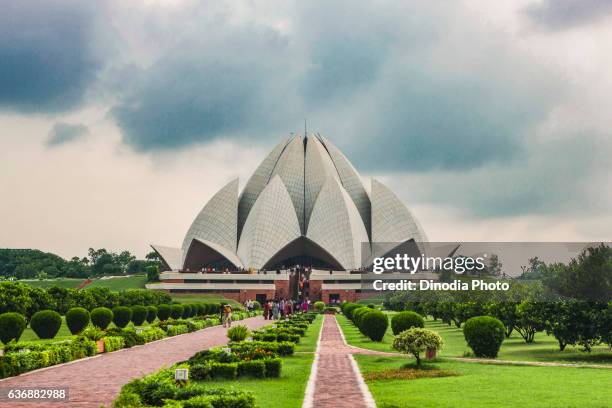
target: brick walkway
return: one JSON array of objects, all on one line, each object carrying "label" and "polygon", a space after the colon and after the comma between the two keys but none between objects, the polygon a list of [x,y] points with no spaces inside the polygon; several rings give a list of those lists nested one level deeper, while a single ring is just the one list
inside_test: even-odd
[{"label": "brick walkway", "polygon": [[[43,403],[38,402],[22,403],[10,402],[10,408],[57,407],[99,408],[103,404],[109,406],[119,392],[122,385],[133,379],[156,371],[165,366],[169,366],[179,361],[186,360],[198,351],[227,343],[226,329],[220,326],[216,326],[191,333],[177,336],[140,346],[73,362],[65,365],[48,368],[6,379],[0,381],[0,388],[19,387],[69,387],[69,402]],[[259,316],[236,322],[254,329],[270,323]]]},{"label": "brick walkway", "polygon": [[352,356],[353,353],[370,354],[378,354],[346,345],[334,316],[324,315],[324,321],[317,351],[315,366],[316,372],[310,375],[315,377],[313,389],[307,388],[303,408],[365,408],[374,407],[375,404]]}]

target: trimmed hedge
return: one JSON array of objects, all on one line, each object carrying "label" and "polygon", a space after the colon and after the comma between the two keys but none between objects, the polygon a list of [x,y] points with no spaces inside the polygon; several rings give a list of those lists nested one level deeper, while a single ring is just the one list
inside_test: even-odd
[{"label": "trimmed hedge", "polygon": [[405,312],[400,312],[394,315],[391,320],[391,325],[392,331],[394,335],[398,335],[400,333],[413,327],[424,328],[425,324],[423,317],[417,313],[412,311],[403,311]]},{"label": "trimmed hedge", "polygon": [[238,363],[237,369],[238,375],[243,376],[251,376],[257,378],[266,378],[266,366],[263,360],[252,360],[250,361],[242,361]]},{"label": "trimmed hedge", "polygon": [[182,305],[178,304],[172,304],[171,307],[170,317],[171,317],[174,319],[179,319],[181,318],[183,314],[184,308]]},{"label": "trimmed hedge", "polygon": [[361,325],[360,330],[368,337],[372,340],[378,342],[382,340],[388,327],[389,322],[386,314],[380,311],[374,310],[368,308],[370,311],[362,316],[361,321]]},{"label": "trimmed hedge", "polygon": [[92,310],[90,316],[92,324],[96,327],[102,330],[105,330],[113,320],[113,312],[109,309],[104,307],[100,307]]},{"label": "trimmed hedge", "polygon": [[463,330],[466,341],[477,357],[496,358],[505,336],[505,327],[501,321],[490,316],[479,316],[468,319],[465,324]]},{"label": "trimmed hedge", "polygon": [[363,307],[364,306],[358,304],[352,303],[346,303],[343,305],[342,312],[351,320],[353,320],[353,311],[359,308]]},{"label": "trimmed hedge", "polygon": [[24,317],[21,314],[13,312],[7,312],[9,313],[0,314],[0,341],[5,344],[9,343],[12,340],[18,341],[22,334],[26,326],[26,322]]},{"label": "trimmed hedge", "polygon": [[280,377],[282,368],[282,360],[279,358],[274,358],[270,359],[264,359],[263,361],[265,365],[266,371],[266,377]]},{"label": "trimmed hedge", "polygon": [[210,374],[212,378],[216,378],[233,379],[237,377],[238,369],[238,363],[212,363],[210,366]]},{"label": "trimmed hedge", "polygon": [[141,326],[145,321],[147,319],[148,311],[147,307],[139,305],[136,305],[131,307],[132,316],[131,317],[132,322],[137,326]]},{"label": "trimmed hedge", "polygon": [[129,307],[123,306],[119,306],[112,309],[113,315],[113,322],[118,328],[123,328],[127,326],[131,320],[132,316],[132,311]]},{"label": "trimmed hedge", "polygon": [[321,301],[318,301],[314,303],[314,307],[315,311],[319,312],[323,312],[323,311],[325,308],[325,303]]},{"label": "trimmed hedge", "polygon": [[79,307],[75,307],[68,310],[65,316],[67,325],[72,335],[81,333],[88,325],[90,321],[90,313],[84,308]]},{"label": "trimmed hedge", "polygon": [[51,339],[55,337],[60,328],[62,323],[62,319],[60,314],[52,310],[43,310],[35,313],[30,320],[30,326],[40,339]]},{"label": "trimmed hedge", "polygon": [[370,309],[364,306],[362,306],[362,307],[354,309],[352,313],[353,319],[354,324],[359,328],[361,329],[361,325],[362,319],[365,315],[373,311]]},{"label": "trimmed hedge", "polygon": [[183,307],[182,318],[186,319],[192,316],[192,306],[189,304],[184,304],[182,305]]},{"label": "trimmed hedge", "polygon": [[157,316],[160,321],[164,321],[168,319],[171,315],[171,305],[166,304],[162,304],[157,307]]},{"label": "trimmed hedge", "polygon": [[147,306],[147,315],[146,319],[148,323],[153,323],[157,317],[158,310],[157,307],[153,306]]}]

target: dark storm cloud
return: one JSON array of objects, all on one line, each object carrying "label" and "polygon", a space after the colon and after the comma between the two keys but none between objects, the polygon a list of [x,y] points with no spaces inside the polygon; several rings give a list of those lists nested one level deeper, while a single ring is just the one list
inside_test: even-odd
[{"label": "dark storm cloud", "polygon": [[10,0],[2,2],[0,13],[0,108],[24,112],[57,112],[75,107],[81,102],[85,91],[96,72],[99,63],[92,54],[89,42],[91,38],[90,32],[96,7],[103,4],[75,1],[39,1]]},{"label": "dark storm cloud", "polygon": [[608,0],[542,0],[526,7],[525,12],[536,24],[550,30],[561,30],[590,23],[604,18],[612,13],[612,1]]},{"label": "dark storm cloud", "polygon": [[287,124],[284,107],[291,103],[289,96],[275,91],[284,89],[283,82],[287,79],[286,64],[278,59],[286,45],[282,38],[270,31],[248,30],[231,33],[225,36],[221,28],[217,31],[223,37],[221,41],[191,41],[183,44],[180,49],[166,55],[151,67],[129,73],[126,79],[126,89],[121,90],[122,100],[110,111],[122,130],[124,142],[140,151],[149,151],[181,148],[197,143],[207,142],[223,136],[243,138],[257,136],[259,129],[270,129],[282,122]]},{"label": "dark storm cloud", "polygon": [[45,143],[47,147],[53,147],[65,144],[79,139],[87,135],[89,132],[88,128],[82,124],[74,124],[59,122],[57,122],[50,131],[46,143]]}]

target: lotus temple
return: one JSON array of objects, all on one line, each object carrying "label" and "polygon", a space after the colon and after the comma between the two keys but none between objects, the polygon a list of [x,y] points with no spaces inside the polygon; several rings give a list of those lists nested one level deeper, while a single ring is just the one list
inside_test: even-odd
[{"label": "lotus temple", "polygon": [[[411,244],[416,251],[423,252],[427,238],[418,222],[397,196],[380,181],[372,179],[370,187],[364,184],[358,172],[340,150],[327,139],[317,134],[291,136],[277,145],[262,162],[240,192],[238,179],[232,180],[206,203],[189,228],[180,248],[151,245],[162,260],[164,270],[160,275],[160,282],[148,284],[146,288],[177,292],[217,293],[241,302],[250,299],[307,297],[312,300],[321,299],[327,303],[347,300],[352,301],[373,295],[363,289],[361,278],[371,263],[371,259],[401,245]],[[434,273],[429,273],[417,279],[435,278]],[[391,243],[392,248],[380,243]]]}]

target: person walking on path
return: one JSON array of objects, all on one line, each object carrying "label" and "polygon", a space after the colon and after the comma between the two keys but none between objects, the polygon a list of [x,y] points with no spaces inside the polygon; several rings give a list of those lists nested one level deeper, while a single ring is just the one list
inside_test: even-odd
[{"label": "person walking on path", "polygon": [[223,318],[222,323],[223,321],[223,327],[227,327],[227,328],[231,327],[232,309],[232,308],[229,304],[225,304],[223,307]]}]

